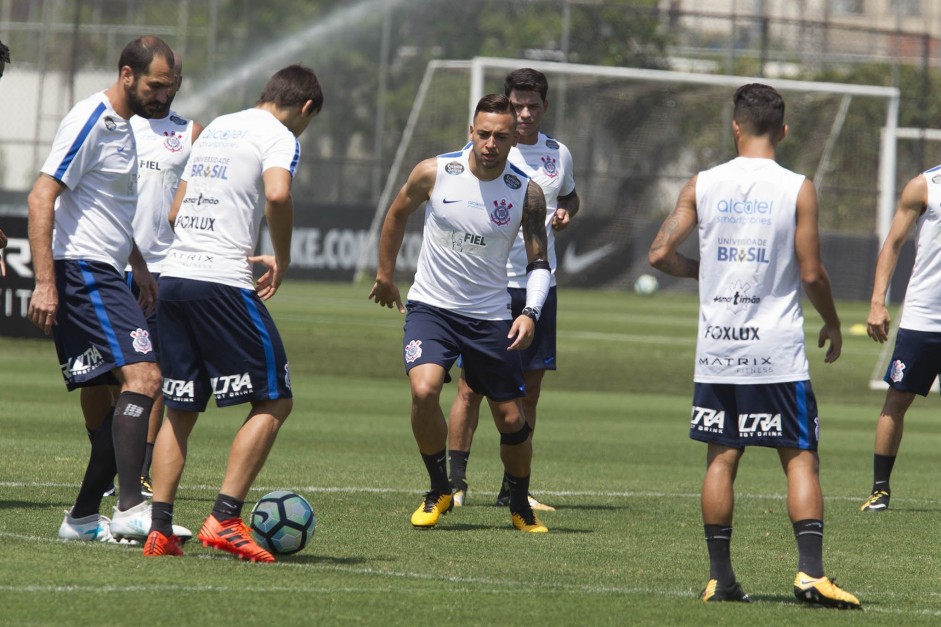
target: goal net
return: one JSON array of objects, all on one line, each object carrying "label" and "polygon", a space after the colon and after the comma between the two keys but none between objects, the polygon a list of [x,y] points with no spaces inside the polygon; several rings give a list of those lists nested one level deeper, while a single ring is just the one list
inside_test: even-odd
[{"label": "goal net", "polygon": [[[628,289],[639,275],[650,271],[646,261],[647,248],[664,216],[672,209],[678,192],[691,175],[735,156],[731,127],[733,89],[748,82],[769,82],[785,97],[788,138],[779,145],[778,159],[784,166],[815,179],[821,199],[821,231],[835,236],[838,246],[824,246],[824,260],[833,277],[837,298],[868,298],[875,255],[891,217],[896,187],[894,143],[880,143],[880,128],[896,129],[899,92],[895,88],[569,64],[518,59],[476,58],[468,62],[433,62],[428,66],[384,188],[356,272],[358,279],[370,276],[376,269],[378,237],[386,210],[414,166],[423,159],[458,149],[466,142],[470,114],[482,94],[502,91],[505,76],[514,69],[528,66],[544,72],[549,79],[548,108],[541,129],[568,145],[574,157],[576,185],[583,211],[557,239],[559,285]],[[411,280],[421,238],[422,210],[412,216],[397,268],[397,281]],[[664,289],[695,289],[695,284],[658,276]]]}]

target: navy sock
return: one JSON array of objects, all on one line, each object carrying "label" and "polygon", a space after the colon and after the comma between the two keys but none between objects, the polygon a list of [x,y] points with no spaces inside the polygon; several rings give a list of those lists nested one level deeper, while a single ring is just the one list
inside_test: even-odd
[{"label": "navy sock", "polygon": [[889,482],[890,476],[897,456],[890,456],[874,454],[873,469],[873,475],[874,479],[873,488],[873,492],[881,490],[890,492]]},{"label": "navy sock", "polygon": [[824,572],[822,562],[823,532],[823,521],[815,519],[805,519],[793,523],[794,532],[798,547],[799,557],[798,570],[812,577],[822,577]]},{"label": "navy sock", "polygon": [[466,490],[466,469],[470,452],[469,451],[451,450],[448,453],[450,480],[451,485],[460,487]]},{"label": "navy sock", "polygon": [[154,443],[148,441],[145,446],[145,451],[144,460],[143,464],[141,468],[141,477],[149,477],[152,460],[153,455]]},{"label": "navy sock", "polygon": [[90,433],[92,445],[89,460],[76,501],[71,511],[71,515],[75,518],[79,518],[98,513],[100,508],[103,493],[111,483],[116,473],[115,453],[112,435],[113,410],[111,409],[97,430]]},{"label": "navy sock", "polygon": [[510,499],[510,508],[511,512],[521,512],[530,509],[528,500],[529,490],[530,476],[520,477],[516,477],[506,472],[504,474],[504,481],[508,488]]},{"label": "navy sock", "polygon": [[217,520],[222,521],[233,518],[240,518],[242,513],[244,502],[227,495],[219,493],[216,498],[211,513]]},{"label": "navy sock", "polygon": [[152,501],[152,522],[151,531],[158,531],[168,538],[172,533],[173,504],[171,503]]},{"label": "navy sock", "polygon": [[732,585],[736,580],[730,557],[730,543],[732,532],[732,526],[704,524],[705,537],[710,560],[710,579],[715,579],[722,585]]},{"label": "navy sock", "polygon": [[446,449],[431,455],[421,455],[430,478],[431,491],[441,494],[449,494],[451,490],[447,472],[447,458]]},{"label": "navy sock", "polygon": [[121,511],[125,511],[139,504],[144,500],[140,492],[140,470],[143,464],[149,417],[154,400],[148,396],[134,392],[125,391],[118,396],[114,410],[114,420],[112,430],[119,485],[119,499],[118,506]]}]

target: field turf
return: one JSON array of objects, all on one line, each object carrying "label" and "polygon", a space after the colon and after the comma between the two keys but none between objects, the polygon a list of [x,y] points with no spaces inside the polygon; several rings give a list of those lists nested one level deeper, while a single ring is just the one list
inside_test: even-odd
[{"label": "field turf", "polygon": [[[190,543],[184,558],[142,559],[139,548],[58,541],[55,533],[76,492],[89,452],[76,394],[65,393],[50,340],[0,340],[0,623],[14,625],[149,624],[486,625],[929,624],[941,619],[941,551],[936,532],[941,511],[941,432],[937,394],[916,401],[908,416],[906,436],[892,482],[892,508],[884,514],[863,514],[858,507],[870,489],[874,427],[884,394],[869,390],[868,382],[880,348],[865,336],[850,335],[850,325],[866,321],[866,304],[840,303],[846,336],[842,359],[827,366],[815,342],[820,319],[807,307],[808,351],[822,420],[821,477],[826,498],[825,569],[863,601],[864,612],[819,611],[798,605],[790,591],[798,557],[784,503],[785,481],[773,450],[753,449],[744,458],[738,479],[733,558],[739,579],[757,603],[705,605],[696,599],[709,574],[698,500],[706,447],[687,438],[697,303],[687,295],[560,290],[559,370],[546,376],[535,443],[533,493],[559,510],[541,515],[551,533],[533,536],[512,531],[508,513],[492,505],[501,475],[496,430],[484,418],[470,460],[468,505],[445,516],[434,531],[415,531],[408,522],[428,482],[408,425],[409,391],[400,361],[402,315],[367,301],[368,285],[286,283],[270,305],[290,357],[296,405],[249,500],[273,489],[295,489],[311,500],[317,515],[317,533],[307,550],[271,565],[252,565]],[[228,445],[244,414],[241,408],[208,411],[196,426],[174,520],[196,531],[209,510],[222,478]],[[447,385],[442,404],[450,406],[455,385]],[[107,514],[115,499],[105,499],[102,512]]]}]

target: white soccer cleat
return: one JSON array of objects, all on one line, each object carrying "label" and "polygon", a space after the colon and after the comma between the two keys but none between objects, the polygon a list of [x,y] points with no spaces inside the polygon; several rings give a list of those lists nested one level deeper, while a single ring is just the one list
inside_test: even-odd
[{"label": "white soccer cleat", "polygon": [[122,540],[115,539],[110,532],[110,518],[96,514],[76,519],[71,516],[69,511],[66,511],[64,519],[58,531],[58,537],[63,540],[70,541],[94,541],[108,543],[139,545],[138,541],[126,539]]},{"label": "white soccer cleat", "polygon": [[[151,506],[149,502],[143,500],[140,504],[122,512],[115,505],[110,526],[111,534],[118,540],[125,539],[141,543],[147,538],[151,528]],[[172,525],[173,534],[177,536],[182,544],[192,538],[192,532],[186,528],[178,525]]]},{"label": "white soccer cleat", "polygon": [[528,501],[532,509],[538,511],[553,512],[557,510],[552,506],[547,504],[541,503],[535,499],[532,495],[528,495]]},{"label": "white soccer cleat", "polygon": [[109,527],[109,518],[94,514],[80,518],[73,518],[69,511],[65,511],[65,516],[58,531],[58,537],[63,540],[72,541],[85,541],[114,542]]}]

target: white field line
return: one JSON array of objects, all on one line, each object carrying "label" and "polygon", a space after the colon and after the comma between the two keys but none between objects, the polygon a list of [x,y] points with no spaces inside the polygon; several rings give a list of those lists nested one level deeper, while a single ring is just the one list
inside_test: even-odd
[{"label": "white field line", "polygon": [[[602,498],[685,498],[699,499],[701,495],[697,492],[625,491],[559,490],[554,491],[540,489],[538,494],[550,497],[579,497]],[[302,493],[385,494],[421,495],[422,489],[341,486],[254,486],[250,491],[264,494],[271,491],[289,489]],[[0,481],[0,487],[16,489],[47,488],[68,488],[77,489],[80,485],[76,483],[32,482]],[[760,494],[737,492],[736,499],[781,500],[787,498],[785,493]],[[834,501],[860,502],[864,501],[864,496],[841,496],[825,495],[825,500]],[[203,490],[208,491],[217,491],[219,486],[209,485],[185,485],[180,488],[185,491]],[[933,499],[901,498],[893,498],[893,503],[935,503]],[[474,494],[489,496],[496,496],[496,492],[475,489]]]}]

